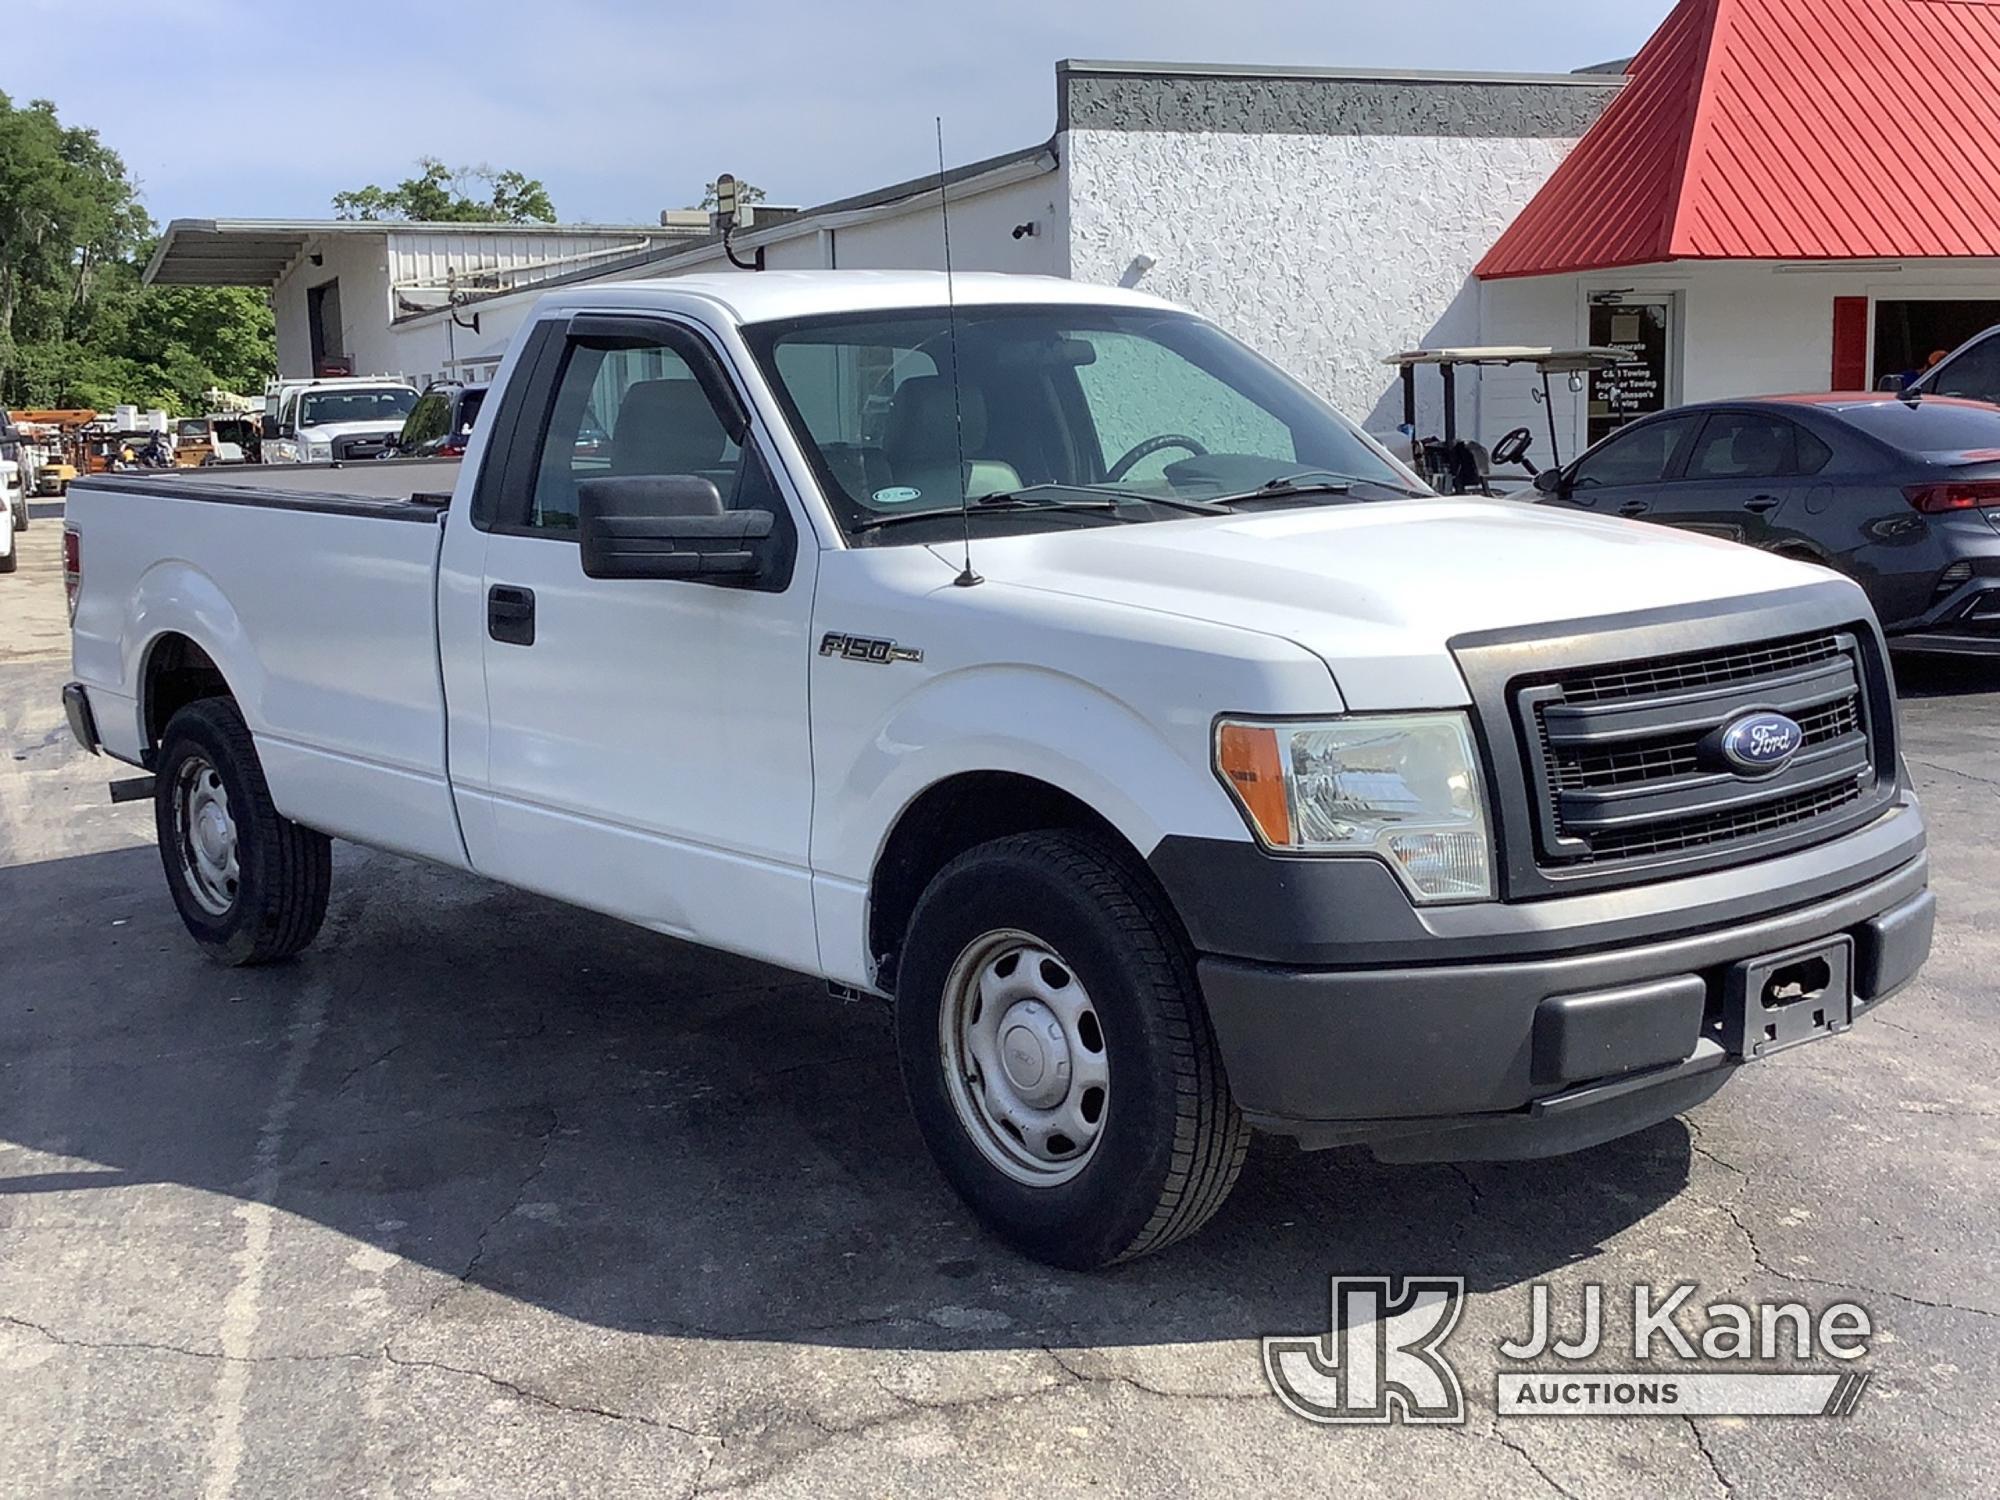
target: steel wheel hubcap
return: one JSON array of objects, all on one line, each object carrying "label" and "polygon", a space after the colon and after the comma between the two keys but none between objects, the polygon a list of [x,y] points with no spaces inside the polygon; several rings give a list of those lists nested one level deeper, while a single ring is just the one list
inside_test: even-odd
[{"label": "steel wheel hubcap", "polygon": [[986,1158],[1015,1181],[1049,1187],[1071,1180],[1086,1166],[1101,1138],[1108,1109],[1109,1074],[1103,1034],[1092,1001],[1073,970],[1052,948],[1028,933],[1010,930],[986,934],[966,947],[951,970],[940,1015],[940,1039],[947,1089],[963,1127]]},{"label": "steel wheel hubcap", "polygon": [[240,883],[237,827],[231,814],[227,793],[214,767],[201,757],[190,757],[180,766],[173,795],[178,851],[188,891],[202,909],[215,916],[225,915],[235,903]]}]

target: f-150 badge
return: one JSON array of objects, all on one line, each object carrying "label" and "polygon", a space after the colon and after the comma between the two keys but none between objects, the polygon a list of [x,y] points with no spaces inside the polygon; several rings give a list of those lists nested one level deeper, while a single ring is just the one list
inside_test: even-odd
[{"label": "f-150 badge", "polygon": [[819,655],[878,664],[897,662],[920,662],[924,658],[921,649],[901,646],[892,640],[855,636],[837,632],[827,632],[819,644]]}]

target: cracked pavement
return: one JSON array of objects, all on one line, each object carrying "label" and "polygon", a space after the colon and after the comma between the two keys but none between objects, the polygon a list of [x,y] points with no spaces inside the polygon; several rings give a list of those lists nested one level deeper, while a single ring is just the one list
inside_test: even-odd
[{"label": "cracked pavement", "polygon": [[[103,784],[123,768],[81,755],[56,728],[67,660],[54,523],[25,533],[23,570],[0,585],[0,1491],[0,1495],[1015,1494],[1235,1494],[1256,1491],[1602,1496],[1958,1494],[1991,1489],[1996,1364],[2000,915],[2000,669],[1905,667],[1907,750],[1928,803],[1942,922],[1924,979],[1847,1036],[1755,1065],[1690,1117],[1570,1159],[1405,1168],[1258,1142],[1235,1197],[1204,1235],[1159,1257],[1095,1277],[1045,1270],[985,1240],[937,1180],[906,1116],[884,1011],[830,999],[820,986],[464,878],[342,845],[328,929],[300,963],[259,972],[214,969],[185,940],[160,880],[147,805],[110,805]],[[1877,1325],[1867,1395],[1851,1420],[1496,1419],[1497,1342],[1526,1331],[1529,1284],[1546,1280],[1562,1316],[1589,1280],[1606,1283],[1609,1332],[1633,1282],[1699,1281],[1707,1295],[1863,1302]],[[1332,1272],[1462,1273],[1472,1291],[1452,1343],[1472,1409],[1464,1428],[1309,1428],[1265,1389],[1256,1336],[1324,1330]]]}]

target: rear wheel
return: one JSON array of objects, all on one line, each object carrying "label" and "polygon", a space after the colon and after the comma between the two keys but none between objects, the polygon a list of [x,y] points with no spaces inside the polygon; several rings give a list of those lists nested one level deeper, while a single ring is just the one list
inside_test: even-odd
[{"label": "rear wheel", "polygon": [[248,729],[233,701],[210,697],[184,707],[173,716],[163,737],[155,777],[156,832],[168,884],[185,926],[209,955],[228,965],[255,965],[293,956],[311,942],[325,918],[331,882],[330,842],[324,835],[286,819],[275,809]]},{"label": "rear wheel", "polygon": [[1194,1232],[1219,1209],[1240,1171],[1249,1134],[1230,1096],[1184,937],[1152,889],[1117,850],[1097,839],[1070,833],[1037,833],[1004,838],[962,855],[935,878],[913,915],[897,984],[897,1033],[905,1085],[920,1128],[945,1177],[996,1234],[1036,1258],[1072,1268],[1092,1268],[1150,1253]]}]

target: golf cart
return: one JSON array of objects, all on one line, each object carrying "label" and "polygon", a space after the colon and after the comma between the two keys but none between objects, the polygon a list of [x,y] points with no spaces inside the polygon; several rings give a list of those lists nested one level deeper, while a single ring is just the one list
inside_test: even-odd
[{"label": "golf cart", "polygon": [[[1542,377],[1533,395],[1547,415],[1551,466],[1561,465],[1550,382],[1553,376],[1565,375],[1571,392],[1582,392],[1587,374],[1631,361],[1637,356],[1622,348],[1598,346],[1569,349],[1522,346],[1491,346],[1408,351],[1386,357],[1384,363],[1400,369],[1403,395],[1403,422],[1400,432],[1409,443],[1409,458],[1419,472],[1439,493],[1495,495],[1493,468],[1520,466],[1531,479],[1541,467],[1526,457],[1535,436],[1529,427],[1518,427],[1505,434],[1490,450],[1474,439],[1460,438],[1457,427],[1457,370],[1461,367],[1532,365]],[[1438,368],[1444,388],[1444,425],[1442,437],[1417,437],[1416,371],[1421,365]]]}]

